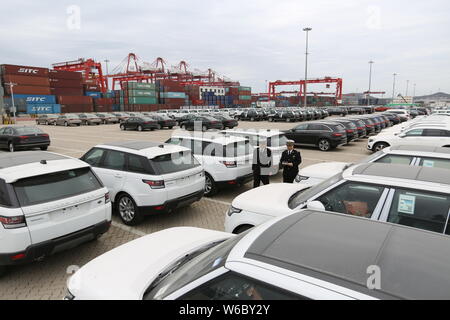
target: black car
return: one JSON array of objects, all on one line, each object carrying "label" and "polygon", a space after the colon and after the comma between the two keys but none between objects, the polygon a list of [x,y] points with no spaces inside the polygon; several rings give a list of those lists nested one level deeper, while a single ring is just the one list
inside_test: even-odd
[{"label": "black car", "polygon": [[276,112],[269,115],[268,120],[270,122],[281,122],[279,121],[288,122],[295,122],[300,115],[299,114],[297,115],[292,111],[276,111]]},{"label": "black car", "polygon": [[342,124],[345,127],[347,135],[347,143],[349,143],[358,139],[359,137],[359,135],[357,127],[355,124],[352,120],[344,119],[332,119],[334,120],[330,120],[330,121]]},{"label": "black car", "polygon": [[391,113],[384,113],[381,115],[383,115],[388,118],[388,119],[391,123],[391,125],[395,125],[401,123],[400,117],[398,115]]},{"label": "black car", "polygon": [[187,113],[185,114],[179,114],[175,115],[175,119],[174,120],[178,123],[176,124],[181,125],[181,123],[195,118],[198,117],[198,114],[192,113]]},{"label": "black car", "polygon": [[346,118],[342,120],[345,120],[352,121],[355,125],[357,129],[359,138],[363,138],[368,137],[368,133],[365,122],[360,119],[350,118]]},{"label": "black car", "polygon": [[212,117],[222,122],[223,128],[225,129],[230,128],[228,129],[232,129],[238,126],[239,125],[238,121],[228,115],[214,114]]},{"label": "black car", "polygon": [[50,144],[50,140],[49,135],[45,133],[37,127],[21,126],[8,126],[6,127],[0,128],[0,148],[7,149],[11,152],[21,149],[39,148],[44,151],[47,150]]},{"label": "black car", "polygon": [[120,129],[123,130],[129,130],[127,129],[142,131],[146,130],[150,130],[152,131],[158,128],[159,125],[157,121],[151,118],[147,117],[129,117],[127,120],[123,121],[120,125]]},{"label": "black car", "polygon": [[367,114],[371,114],[375,113],[375,107],[371,106],[363,106],[359,107],[362,108],[365,112]]},{"label": "black car", "polygon": [[183,121],[179,124],[182,129],[189,130],[193,130],[200,129],[204,131],[211,129],[216,129],[221,130],[225,129],[223,127],[222,121],[220,121],[210,116],[196,116],[196,117]]},{"label": "black car", "polygon": [[254,109],[249,109],[251,110],[246,110],[241,113],[238,118],[240,120],[258,121],[262,121],[264,119],[264,115],[261,113]]},{"label": "black car", "polygon": [[328,151],[339,146],[347,144],[347,135],[345,127],[341,124],[329,121],[323,121],[319,122],[311,122],[300,125],[290,130],[285,132],[285,136],[289,139],[294,141],[297,146],[313,146],[317,147],[322,151]]},{"label": "black car", "polygon": [[347,108],[343,107],[336,107],[334,108],[328,108],[327,110],[330,116],[333,115],[338,115],[343,117],[347,115],[348,115],[349,112],[348,112]]},{"label": "black car", "polygon": [[367,136],[371,135],[376,133],[376,129],[375,122],[367,117],[365,117],[361,116],[363,117],[352,118],[350,119],[354,119],[362,121],[365,125]]},{"label": "black car", "polygon": [[168,128],[168,129],[172,129],[177,125],[177,121],[171,118],[167,115],[163,114],[144,114],[147,116],[157,121],[158,125],[157,129]]},{"label": "black car", "polygon": [[348,114],[355,114],[364,115],[366,113],[365,109],[364,109],[360,107],[351,107],[349,108],[348,109]]},{"label": "black car", "polygon": [[381,132],[381,125],[376,120],[369,116],[362,116],[357,118],[361,119],[367,123],[371,126],[373,131],[371,133],[375,134]]}]

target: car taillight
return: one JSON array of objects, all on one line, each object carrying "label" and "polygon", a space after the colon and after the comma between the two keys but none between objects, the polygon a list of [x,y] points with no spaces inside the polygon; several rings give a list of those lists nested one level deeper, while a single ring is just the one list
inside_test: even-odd
[{"label": "car taillight", "polygon": [[356,128],[359,130],[363,130],[365,128],[361,127]]},{"label": "car taillight", "polygon": [[111,200],[110,201],[110,196],[109,192],[105,194],[105,203],[109,203]]},{"label": "car taillight", "polygon": [[371,128],[373,126],[371,125],[366,125],[367,128]]},{"label": "car taillight", "polygon": [[228,168],[236,168],[237,166],[237,162],[235,161],[222,161],[221,163],[225,165]]},{"label": "car taillight", "polygon": [[30,138],[27,136],[19,136],[20,141],[21,140],[24,140]]},{"label": "car taillight", "polygon": [[165,184],[164,180],[142,180],[145,184],[149,185],[152,189],[161,189],[165,188]]},{"label": "car taillight", "polygon": [[333,133],[332,136],[337,137],[341,137],[344,136],[340,133]]},{"label": "car taillight", "polygon": [[353,130],[349,129],[345,131],[348,133],[352,133],[355,131]]},{"label": "car taillight", "polygon": [[24,216],[6,217],[0,216],[0,221],[5,229],[15,229],[19,228],[26,227],[26,221]]},{"label": "car taillight", "polygon": [[43,134],[40,136],[48,138],[50,136],[47,134]]}]

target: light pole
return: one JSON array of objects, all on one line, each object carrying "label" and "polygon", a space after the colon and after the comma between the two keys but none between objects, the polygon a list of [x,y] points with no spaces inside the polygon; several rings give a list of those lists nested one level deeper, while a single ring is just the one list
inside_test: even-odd
[{"label": "light pole", "polygon": [[309,32],[313,29],[308,27],[303,29],[306,33],[306,44],[305,63],[305,75],[304,94],[304,106],[306,109],[307,105],[307,87],[308,69],[308,59],[309,51],[308,53],[309,37]]},{"label": "light pole", "polygon": [[374,63],[374,61],[369,61],[370,68],[369,77],[369,87],[367,99],[367,105],[370,106],[370,94],[371,90],[372,76],[372,67]]},{"label": "light pole", "polygon": [[17,85],[16,83],[10,82],[9,83],[5,83],[5,85],[9,85],[10,87],[12,102],[12,108],[13,112],[14,124],[16,124],[16,109],[15,105],[14,96],[13,87]]},{"label": "light pole", "polygon": [[393,86],[392,101],[392,105],[394,102],[395,98],[395,94],[396,80],[396,76],[399,74],[395,73],[393,75]]}]

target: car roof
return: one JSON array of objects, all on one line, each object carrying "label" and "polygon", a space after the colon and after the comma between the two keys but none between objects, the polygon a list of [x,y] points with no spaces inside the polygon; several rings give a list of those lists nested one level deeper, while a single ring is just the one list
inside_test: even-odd
[{"label": "car roof", "polygon": [[233,133],[238,134],[242,134],[258,136],[270,137],[280,135],[284,135],[285,133],[281,131],[277,130],[271,130],[257,129],[259,130],[251,129],[246,130],[240,129],[231,129],[229,130],[225,130],[221,131],[224,133],[233,134]]},{"label": "car roof", "polygon": [[248,141],[248,139],[241,137],[225,135],[218,131],[217,132],[213,132],[195,133],[192,134],[188,132],[184,133],[176,133],[172,135],[172,138],[189,138],[194,140],[198,140],[216,143],[219,144],[226,145],[231,143]]},{"label": "car roof", "polygon": [[393,164],[371,163],[364,164],[361,164],[346,170],[344,173],[344,178],[351,176],[359,176],[382,177],[385,184],[391,179],[396,179],[409,180],[439,184],[450,185],[450,170],[446,169],[422,167],[416,166],[409,166]]},{"label": "car roof", "polygon": [[[20,179],[61,171],[85,167],[89,167],[88,164],[78,159],[54,153],[41,151],[26,151],[12,154],[8,153],[4,153],[0,154],[0,177],[7,183],[12,183]],[[41,163],[44,159],[47,163],[45,164]]]},{"label": "car roof", "polygon": [[98,148],[109,149],[113,150],[126,152],[135,154],[147,157],[148,159],[152,159],[159,156],[173,153],[190,151],[190,149],[180,146],[169,144],[155,142],[149,141],[121,141],[117,142],[110,142],[95,146]]},{"label": "car roof", "polygon": [[[277,267],[325,281],[378,298],[423,299],[450,299],[450,237],[423,230],[347,215],[309,210],[305,210],[275,222],[257,237],[245,252],[244,258],[259,261]],[[381,270],[381,290],[369,290],[367,286],[370,275],[369,267],[375,267]]]},{"label": "car roof", "polygon": [[432,153],[450,156],[450,148],[436,147],[432,146],[418,145],[399,145],[390,147],[391,152],[392,151],[405,151],[406,154],[408,151],[424,153]]}]

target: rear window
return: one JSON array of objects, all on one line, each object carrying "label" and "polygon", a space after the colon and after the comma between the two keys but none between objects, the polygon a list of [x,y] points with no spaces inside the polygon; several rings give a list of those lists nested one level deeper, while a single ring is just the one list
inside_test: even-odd
[{"label": "rear window", "polygon": [[71,197],[97,190],[103,187],[101,183],[93,173],[89,167],[88,167],[49,174],[22,179],[14,183],[13,185],[17,195],[20,205],[24,207]]},{"label": "rear window", "polygon": [[268,139],[268,147],[275,147],[286,146],[286,144],[288,140],[285,135],[275,135],[277,136],[273,136]]},{"label": "rear window", "polygon": [[38,128],[32,127],[18,127],[20,128],[15,128],[16,133],[21,135],[34,134],[40,134],[44,132]]},{"label": "rear window", "polygon": [[[238,142],[229,144],[225,146],[224,147],[224,157],[236,157],[248,155],[250,154],[250,143],[247,141],[241,141],[243,142]],[[216,156],[222,156],[217,154],[216,154]]]},{"label": "rear window", "polygon": [[155,173],[160,175],[173,173],[187,170],[195,168],[200,166],[200,163],[194,158],[190,152],[180,152],[178,153],[168,154],[160,156],[150,160],[151,165],[155,168]]}]

